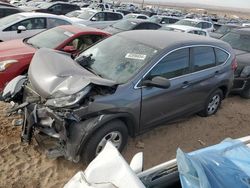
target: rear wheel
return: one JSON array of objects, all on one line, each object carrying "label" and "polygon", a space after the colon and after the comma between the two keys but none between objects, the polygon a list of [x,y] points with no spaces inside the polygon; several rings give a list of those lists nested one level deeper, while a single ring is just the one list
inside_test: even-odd
[{"label": "rear wheel", "polygon": [[118,120],[114,120],[109,122],[108,122],[95,132],[91,136],[84,148],[82,156],[82,158],[86,163],[90,163],[103,149],[108,141],[109,141],[120,151],[122,151],[125,146],[127,142],[128,136],[128,131],[126,126],[122,121]]},{"label": "rear wheel", "polygon": [[208,97],[204,107],[204,108],[205,109],[198,113],[198,114],[203,117],[207,117],[212,115],[216,113],[218,110],[221,104],[222,99],[223,97],[223,93],[221,89],[219,89],[215,91]]}]

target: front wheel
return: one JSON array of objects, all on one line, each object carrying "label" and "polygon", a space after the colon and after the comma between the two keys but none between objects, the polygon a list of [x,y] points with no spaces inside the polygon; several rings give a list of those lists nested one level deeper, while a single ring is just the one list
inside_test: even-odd
[{"label": "front wheel", "polygon": [[82,158],[86,163],[90,163],[103,149],[108,141],[109,141],[121,152],[127,143],[128,135],[128,131],[126,126],[122,121],[118,120],[115,120],[108,122],[95,132],[93,134],[88,141],[85,146],[83,151]]},{"label": "front wheel", "polygon": [[221,104],[222,99],[223,97],[223,93],[221,89],[219,89],[215,91],[208,97],[204,107],[204,110],[199,113],[198,114],[203,117],[207,117],[212,115],[216,113],[218,110]]}]

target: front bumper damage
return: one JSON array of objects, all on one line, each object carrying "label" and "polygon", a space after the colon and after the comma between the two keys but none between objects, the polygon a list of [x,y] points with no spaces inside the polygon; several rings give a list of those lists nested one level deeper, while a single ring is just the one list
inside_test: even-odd
[{"label": "front bumper damage", "polygon": [[47,107],[41,105],[35,104],[30,104],[25,106],[23,110],[23,123],[22,128],[21,141],[24,142],[30,143],[34,135],[37,142],[45,151],[48,157],[51,158],[63,157],[68,160],[75,162],[79,162],[81,157],[82,147],[91,133],[100,123],[104,119],[104,115],[101,115],[83,120],[77,114],[78,110],[69,112],[57,112]]},{"label": "front bumper damage", "polygon": [[22,118],[17,125],[22,125],[21,142],[31,143],[33,136],[39,145],[46,150],[47,155],[51,158],[64,157],[70,161],[77,162],[80,160],[83,147],[89,136],[111,116],[112,112],[101,113],[99,109],[107,109],[105,105],[98,105],[98,110],[92,106],[90,110],[89,105],[92,101],[86,100],[86,103],[76,104],[76,106],[63,108],[55,107],[49,107],[46,103],[46,99],[44,98],[35,91],[27,77],[23,76],[18,76],[9,83],[4,90],[2,100],[6,102],[16,103],[11,108],[6,111],[9,115],[17,113],[21,114]]}]

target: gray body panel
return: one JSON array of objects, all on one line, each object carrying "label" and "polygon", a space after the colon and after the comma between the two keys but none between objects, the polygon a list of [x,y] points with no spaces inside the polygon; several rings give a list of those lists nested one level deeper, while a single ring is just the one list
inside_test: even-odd
[{"label": "gray body panel", "polygon": [[[38,50],[31,63],[29,71],[29,79],[33,89],[37,93],[43,98],[52,98],[56,96],[58,92],[65,96],[74,94],[82,90],[89,85],[93,88],[97,87],[101,88],[115,88],[110,92],[103,94],[96,92],[88,98],[84,99],[78,105],[71,108],[51,108],[47,116],[41,117],[34,112],[45,106],[41,105],[30,106],[29,113],[33,112],[32,119],[39,120],[33,124],[37,125],[41,124],[40,119],[50,117],[55,123],[58,131],[60,129],[61,138],[66,144],[64,156],[70,160],[79,161],[79,154],[82,150],[83,145],[95,131],[109,121],[116,119],[122,120],[127,126],[131,136],[139,134],[163,122],[171,121],[172,119],[199,112],[204,106],[208,97],[212,92],[221,87],[226,88],[224,95],[226,96],[232,86],[233,78],[233,71],[231,66],[234,56],[234,52],[228,44],[214,39],[188,34],[164,31],[158,31],[140,30],[136,31],[130,31],[117,34],[118,36],[139,42],[158,49],[158,53],[135,75],[126,83],[118,85],[112,81],[101,78],[91,73],[76,63],[67,55],[46,49],[42,49]],[[167,89],[163,89],[152,87],[140,86],[140,84],[151,69],[160,62],[161,59],[178,49],[183,48],[199,47],[200,46],[208,46],[222,49],[229,53],[228,59],[224,64],[178,77],[169,79],[171,86]],[[69,134],[64,134],[66,129]],[[64,124],[68,125],[62,128]]]}]

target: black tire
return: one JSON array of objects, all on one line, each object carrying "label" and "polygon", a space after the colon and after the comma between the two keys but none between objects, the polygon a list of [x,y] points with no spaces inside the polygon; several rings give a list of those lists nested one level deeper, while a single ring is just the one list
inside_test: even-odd
[{"label": "black tire", "polygon": [[[223,98],[223,93],[221,89],[218,89],[216,90],[210,94],[206,101],[204,108],[201,112],[198,113],[199,116],[206,117],[213,115],[217,112],[221,104],[221,102]],[[215,102],[215,105],[216,107],[209,108],[209,106],[212,101],[212,100],[217,99],[214,97],[218,97],[218,102]],[[209,110],[210,109],[212,110]]]},{"label": "black tire", "polygon": [[250,99],[250,83],[248,80],[244,88],[241,92],[240,95],[241,97],[246,99]]},{"label": "black tire", "polygon": [[91,162],[96,156],[97,148],[99,144],[101,140],[105,138],[105,136],[110,136],[108,135],[114,132],[119,133],[120,133],[121,141],[121,143],[118,149],[121,152],[124,148],[127,143],[128,135],[128,131],[126,126],[122,121],[118,120],[112,120],[104,125],[91,135],[89,140],[88,141],[85,145],[82,154],[82,158],[83,162],[87,164]]}]

